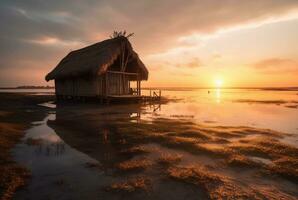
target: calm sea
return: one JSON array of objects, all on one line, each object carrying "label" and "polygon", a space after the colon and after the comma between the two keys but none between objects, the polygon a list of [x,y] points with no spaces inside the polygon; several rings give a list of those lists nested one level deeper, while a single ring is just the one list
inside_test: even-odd
[{"label": "calm sea", "polygon": [[[162,90],[162,96],[172,99],[177,99],[155,109],[154,113],[167,118],[175,118],[191,120],[195,121],[197,123],[211,123],[215,125],[249,126],[261,128],[266,128],[289,133],[298,133],[298,91],[278,91],[255,89],[195,89],[184,88],[180,89],[174,89]],[[37,95],[40,94],[54,94],[54,89],[13,89],[5,90],[1,89],[0,92],[32,93]],[[142,90],[142,95],[149,95],[149,90]],[[144,119],[149,115],[143,115]]]}]

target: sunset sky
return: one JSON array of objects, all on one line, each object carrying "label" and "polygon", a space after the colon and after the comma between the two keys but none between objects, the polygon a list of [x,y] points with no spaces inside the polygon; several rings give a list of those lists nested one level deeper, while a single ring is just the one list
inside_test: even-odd
[{"label": "sunset sky", "polygon": [[221,80],[223,87],[243,87],[298,86],[298,0],[254,0],[250,1],[228,0],[192,0],[188,1],[176,0],[163,0],[159,1],[147,0],[110,0],[104,1],[88,0],[0,0],[0,86],[35,85],[53,85],[53,82],[45,82],[44,77],[68,52],[108,38],[114,30],[125,30],[136,33],[130,40],[143,61],[149,70],[149,80],[142,86],[163,87],[212,87]]}]

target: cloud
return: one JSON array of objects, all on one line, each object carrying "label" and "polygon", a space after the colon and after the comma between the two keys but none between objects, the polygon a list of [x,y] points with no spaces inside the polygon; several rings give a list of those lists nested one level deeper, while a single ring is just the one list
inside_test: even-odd
[{"label": "cloud", "polygon": [[271,58],[267,59],[264,59],[250,65],[253,67],[253,68],[261,72],[266,73],[287,73],[298,72],[298,63],[296,60],[284,58]]},{"label": "cloud", "polygon": [[[135,36],[131,39],[135,48],[139,52],[141,57],[145,57],[151,54],[162,52],[176,45],[182,36],[195,34],[209,34],[227,28],[245,24],[263,21],[272,18],[278,18],[298,10],[298,0],[269,0],[249,1],[227,0],[192,0],[187,2],[179,0],[166,0],[160,1],[140,0],[136,1],[122,0],[86,0],[53,0],[49,1],[31,0],[21,1],[1,0],[0,5],[0,54],[1,58],[0,65],[0,70],[18,69],[25,72],[27,66],[22,64],[20,60],[29,60],[32,64],[31,68],[43,68],[47,72],[53,67],[53,63],[58,63],[60,59],[72,49],[79,48],[91,43],[107,38],[113,30],[125,29],[130,32],[134,32]],[[200,66],[200,62],[192,61],[188,63],[182,62],[187,67],[193,67]],[[182,43],[190,46],[192,41],[185,39]],[[0,85],[4,83],[0,74]],[[44,61],[45,65],[40,65]],[[44,77],[40,77],[41,82]]]},{"label": "cloud", "polygon": [[201,67],[202,65],[202,64],[199,58],[195,57],[193,58],[192,58],[188,61],[183,62],[185,63],[178,63],[174,64],[175,67],[184,68],[194,68]]}]

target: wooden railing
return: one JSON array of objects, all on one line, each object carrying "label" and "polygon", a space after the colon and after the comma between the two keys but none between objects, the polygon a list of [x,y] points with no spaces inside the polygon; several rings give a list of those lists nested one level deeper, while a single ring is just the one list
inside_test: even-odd
[{"label": "wooden railing", "polygon": [[160,99],[161,97],[161,90],[151,90],[150,88],[150,97],[154,99]]}]

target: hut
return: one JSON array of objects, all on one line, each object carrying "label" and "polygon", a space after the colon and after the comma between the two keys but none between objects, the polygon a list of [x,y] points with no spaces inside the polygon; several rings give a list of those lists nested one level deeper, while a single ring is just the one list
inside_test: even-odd
[{"label": "hut", "polygon": [[[49,73],[45,77],[46,81],[55,80],[55,90],[57,99],[68,98],[78,98],[93,97],[101,99],[118,98],[137,98],[141,96],[141,81],[148,79],[148,70],[140,59],[138,55],[133,49],[131,44],[125,35],[119,35],[95,44],[73,51],[72,51],[62,59],[58,65]],[[136,82],[134,89],[130,86],[132,81]]]}]

